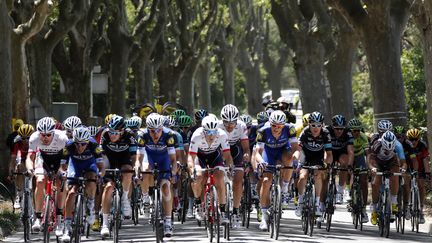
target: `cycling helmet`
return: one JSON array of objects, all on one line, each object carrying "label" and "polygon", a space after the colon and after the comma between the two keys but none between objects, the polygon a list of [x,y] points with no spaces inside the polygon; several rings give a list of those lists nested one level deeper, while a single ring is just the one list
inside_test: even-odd
[{"label": "cycling helmet", "polygon": [[395,126],[394,129],[394,134],[400,135],[404,134],[405,128],[402,126]]},{"label": "cycling helmet", "polygon": [[104,120],[106,125],[108,125],[108,124],[112,117],[116,115],[117,114],[108,114],[105,118]]},{"label": "cycling helmet", "polygon": [[179,126],[182,127],[188,127],[192,125],[192,118],[190,116],[186,115],[183,115],[179,117],[178,116],[177,121]]},{"label": "cycling helmet", "polygon": [[264,111],[266,112],[268,117],[270,117],[270,116],[274,111],[274,109],[270,108],[268,108]]},{"label": "cycling helmet", "polygon": [[125,126],[125,121],[123,117],[118,115],[114,115],[109,121],[108,126],[110,129],[116,130],[120,130],[124,128]]},{"label": "cycling helmet", "polygon": [[206,116],[202,121],[202,126],[204,130],[209,131],[216,130],[218,126],[218,119],[216,117],[210,116]]},{"label": "cycling helmet", "polygon": [[324,118],[320,112],[315,111],[310,114],[309,119],[308,118],[309,123],[322,123],[324,119]]},{"label": "cycling helmet", "polygon": [[348,127],[351,129],[362,129],[362,123],[360,122],[361,121],[355,118],[354,118],[352,119],[348,122]]},{"label": "cycling helmet", "polygon": [[252,126],[252,117],[249,115],[242,115],[240,116],[240,120],[242,120],[246,125],[248,127]]},{"label": "cycling helmet", "polygon": [[158,129],[163,127],[164,123],[165,120],[163,116],[156,113],[151,113],[151,114],[147,116],[146,120],[146,124],[149,129]]},{"label": "cycling helmet", "polygon": [[411,140],[418,139],[420,138],[421,134],[420,130],[419,130],[415,128],[411,129],[410,128],[407,132],[407,138]]},{"label": "cycling helmet", "polygon": [[196,111],[194,115],[195,121],[198,122],[202,121],[204,117],[205,117],[209,114],[208,113],[206,110],[202,109],[201,109],[197,111]]},{"label": "cycling helmet", "polygon": [[72,131],[76,128],[82,125],[81,119],[79,117],[75,116],[69,116],[63,123],[63,127],[67,130]]},{"label": "cycling helmet", "polygon": [[170,128],[174,128],[178,127],[178,122],[177,124],[176,116],[174,115],[169,115],[171,116],[167,116],[164,122],[164,126]]},{"label": "cycling helmet", "polygon": [[13,130],[16,131],[17,131],[17,130],[20,126],[24,124],[24,123],[22,119],[13,119]]},{"label": "cycling helmet", "polygon": [[39,120],[37,124],[37,130],[41,133],[50,133],[54,132],[55,127],[55,123],[53,119],[50,117],[44,117]]},{"label": "cycling helmet", "polygon": [[125,122],[125,126],[128,128],[134,129],[138,129],[140,128],[142,123],[142,119],[140,117],[136,116],[132,116],[132,117],[126,120]]},{"label": "cycling helmet", "polygon": [[29,137],[34,131],[34,129],[32,125],[28,124],[25,124],[21,125],[18,129],[18,133],[21,137],[26,138],[24,137]]},{"label": "cycling helmet", "polygon": [[285,124],[286,122],[286,116],[284,112],[279,110],[273,112],[272,113],[269,118],[270,123],[273,124]]},{"label": "cycling helmet", "polygon": [[289,102],[287,98],[282,96],[278,98],[277,101],[278,103],[282,103],[289,104]]},{"label": "cycling helmet", "polygon": [[392,151],[395,149],[396,143],[396,137],[391,131],[386,131],[382,136],[381,138],[381,142],[382,148],[388,151]]},{"label": "cycling helmet", "polygon": [[258,113],[257,116],[257,120],[259,124],[261,124],[267,122],[269,118],[268,113],[266,111],[262,111]]},{"label": "cycling helmet", "polygon": [[380,132],[385,132],[389,130],[391,131],[393,128],[393,127],[392,123],[388,120],[380,120],[377,125],[379,133]]},{"label": "cycling helmet", "polygon": [[308,122],[310,114],[311,113],[307,113],[302,116],[302,120],[303,126],[307,126],[309,121]]},{"label": "cycling helmet", "polygon": [[94,137],[96,136],[99,131],[99,128],[95,126],[89,126],[88,128],[91,136]]},{"label": "cycling helmet", "polygon": [[336,115],[332,117],[332,126],[335,127],[345,127],[346,125],[346,120],[344,116],[340,115]]},{"label": "cycling helmet", "polygon": [[221,115],[220,115],[223,121],[230,122],[236,122],[239,117],[239,112],[236,106],[232,105],[233,104],[228,104],[223,107],[221,111]]},{"label": "cycling helmet", "polygon": [[174,118],[177,118],[183,115],[186,115],[186,112],[185,111],[181,109],[179,109],[175,110],[172,114],[176,117]]},{"label": "cycling helmet", "polygon": [[82,127],[75,128],[73,131],[73,141],[76,142],[88,142],[91,136],[89,129],[87,127],[81,126]]}]

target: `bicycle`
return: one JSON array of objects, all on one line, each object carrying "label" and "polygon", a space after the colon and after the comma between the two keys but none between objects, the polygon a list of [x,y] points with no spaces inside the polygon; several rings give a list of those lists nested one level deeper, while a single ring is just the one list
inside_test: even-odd
[{"label": "bicycle", "polygon": [[270,193],[271,197],[270,198],[270,207],[268,208],[269,220],[270,228],[269,226],[270,233],[270,237],[277,240],[279,235],[280,229],[280,222],[282,213],[282,209],[281,205],[282,203],[281,176],[281,170],[286,169],[292,169],[292,166],[287,166],[277,165],[275,166],[267,165],[268,168],[275,168],[275,172],[273,178],[272,185]]},{"label": "bicycle", "polygon": [[232,227],[232,222],[233,202],[233,196],[232,185],[232,181],[228,176],[228,175],[225,170],[224,176],[225,186],[226,200],[225,209],[225,213],[228,217],[228,223],[224,223],[224,238],[228,240],[229,240],[230,234],[230,227]]},{"label": "bicycle", "polygon": [[376,172],[376,175],[382,175],[382,182],[380,190],[380,195],[378,205],[378,220],[379,230],[380,236],[384,236],[387,238],[389,237],[390,227],[390,220],[392,212],[391,206],[390,183],[390,176],[399,176],[403,173],[396,173],[388,171],[384,172]]},{"label": "bicycle", "polygon": [[153,226],[153,230],[155,233],[156,239],[156,243],[163,242],[164,232],[164,223],[162,214],[164,216],[162,200],[163,202],[162,195],[159,180],[158,181],[159,174],[166,173],[170,173],[171,175],[171,170],[161,170],[155,169],[157,168],[157,164],[156,162],[154,167],[156,167],[152,171],[140,172],[142,174],[149,174],[153,175],[154,179],[153,193],[153,209],[151,218],[151,222]]},{"label": "bicycle", "polygon": [[[240,212],[242,221],[242,226],[248,228],[249,228],[250,220],[250,214],[252,211],[252,203],[253,205],[252,196],[252,191],[250,179],[250,172],[251,174],[250,170],[247,174],[245,171],[243,181],[244,181],[243,186],[243,194],[241,200]],[[250,164],[245,166],[245,169],[251,168]]]},{"label": "bicycle", "polygon": [[[213,242],[213,238],[218,243],[220,242],[220,223],[221,215],[219,207],[219,203],[217,190],[215,185],[214,172],[218,170],[226,170],[230,168],[224,167],[222,168],[219,167],[215,168],[211,168],[201,169],[197,171],[207,172],[208,175],[204,193],[204,199],[201,206],[203,208],[204,216],[204,225],[208,235],[210,242]],[[193,173],[196,174],[197,170]],[[200,222],[197,223],[200,225]]]},{"label": "bicycle", "polygon": [[72,234],[71,241],[77,243],[81,242],[81,237],[85,232],[89,233],[90,229],[90,225],[87,221],[87,215],[89,215],[88,208],[87,211],[84,207],[86,204],[87,198],[84,196],[85,192],[85,182],[92,182],[96,183],[97,181],[94,179],[87,179],[83,177],[67,177],[68,180],[71,180],[77,183],[77,193],[75,201],[74,217],[72,223],[72,227],[73,231]]},{"label": "bicycle", "polygon": [[[54,227],[60,222],[57,222],[57,217],[56,210],[55,199],[57,195],[57,188],[55,187],[56,179],[60,179],[60,176],[56,173],[58,172],[50,171],[46,174],[42,173],[38,173],[35,175],[47,175],[47,180],[45,188],[45,197],[43,205],[42,224],[42,229],[44,237],[44,243],[50,242],[50,234],[54,229]],[[62,193],[64,186],[64,180],[61,180],[60,190]],[[58,242],[58,236],[57,239]]]},{"label": "bicycle", "polygon": [[181,188],[180,195],[181,193],[180,204],[180,210],[178,214],[178,219],[181,223],[182,224],[186,221],[186,217],[187,211],[189,204],[188,196],[189,194],[190,180],[190,176],[188,172],[187,171],[187,165],[181,165],[180,163],[181,174],[180,179],[181,177],[180,186],[181,184]]},{"label": "bicycle", "polygon": [[420,210],[421,207],[420,202],[420,197],[419,190],[417,182],[418,175],[418,171],[414,171],[412,172],[411,173],[411,191],[410,200],[411,220],[412,232],[416,231],[418,234],[419,230]]},{"label": "bicycle", "polygon": [[360,224],[360,229],[362,232],[363,228],[362,216],[363,208],[365,207],[363,197],[362,189],[360,183],[360,175],[367,175],[369,170],[367,169],[354,169],[353,171],[352,169],[353,181],[352,188],[350,194],[351,192],[351,197],[352,199],[349,205],[350,211],[353,218],[353,223],[356,230]]},{"label": "bicycle", "polygon": [[314,176],[316,170],[327,170],[319,166],[303,166],[302,169],[308,169],[308,177],[303,198],[303,206],[301,220],[302,218],[302,228],[305,235],[309,232],[309,236],[312,236],[314,224],[316,220],[315,212],[316,208],[315,201],[316,201]]},{"label": "bicycle", "polygon": [[142,197],[141,188],[138,182],[137,178],[134,178],[133,182],[133,188],[131,198],[132,218],[134,225],[137,225],[139,222],[139,215],[142,215],[142,210],[141,212],[142,204]]},{"label": "bicycle", "polygon": [[399,177],[399,181],[398,200],[398,211],[396,214],[396,222],[395,220],[396,225],[396,229],[399,234],[399,232],[403,234],[404,234],[405,224],[405,210],[404,210],[406,207],[404,200],[404,177],[400,176],[402,177]]},{"label": "bicycle", "polygon": [[[121,214],[121,199],[123,192],[121,176],[122,173],[134,173],[134,170],[107,169],[105,169],[105,174],[108,175],[112,176],[114,181],[114,188],[111,213],[112,217],[109,224],[110,226],[110,235],[112,235],[113,239],[114,242],[117,243],[119,240],[119,230],[121,226],[122,217]],[[103,240],[105,240],[104,238],[103,236]]]},{"label": "bicycle", "polygon": [[21,213],[20,218],[23,225],[24,242],[26,242],[30,241],[30,234],[33,233],[31,225],[32,225],[33,217],[34,213],[33,202],[32,204],[33,199],[32,194],[33,194],[32,179],[27,172],[16,172],[12,174],[15,175],[21,175],[25,176],[24,181],[24,186],[23,197],[21,201]]}]

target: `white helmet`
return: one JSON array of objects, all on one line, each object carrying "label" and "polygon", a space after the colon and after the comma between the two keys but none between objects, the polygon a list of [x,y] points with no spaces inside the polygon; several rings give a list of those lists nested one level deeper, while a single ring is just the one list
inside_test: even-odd
[{"label": "white helmet", "polygon": [[132,117],[128,119],[125,121],[126,127],[131,128],[140,128],[142,124],[142,119],[140,117],[136,116],[132,116]]},{"label": "white helmet", "polygon": [[151,113],[151,114],[147,116],[146,121],[147,128],[151,129],[155,129],[162,128],[165,120],[163,116],[156,113]]},{"label": "white helmet", "polygon": [[278,98],[277,101],[279,103],[287,103],[288,104],[289,103],[287,98],[282,96]]},{"label": "white helmet", "polygon": [[285,124],[286,122],[286,116],[284,112],[279,110],[275,110],[277,111],[272,112],[269,118],[269,120],[271,124]]},{"label": "white helmet", "polygon": [[380,120],[377,125],[379,133],[380,132],[384,132],[393,130],[393,126],[391,122],[388,120]]},{"label": "white helmet", "polygon": [[216,130],[218,126],[218,119],[212,116],[206,116],[202,121],[202,125],[203,129],[207,131]]},{"label": "white helmet", "polygon": [[221,117],[223,121],[232,122],[236,122],[239,117],[239,112],[236,106],[232,105],[233,104],[228,104],[223,107],[221,111]]},{"label": "white helmet", "polygon": [[386,131],[382,136],[380,140],[381,142],[382,148],[388,151],[392,151],[395,149],[396,145],[396,139],[397,139],[395,135],[390,131]]},{"label": "white helmet", "polygon": [[50,117],[44,117],[39,120],[37,124],[37,130],[41,133],[50,133],[54,132],[55,127],[55,123],[53,119]]},{"label": "white helmet", "polygon": [[82,125],[81,119],[79,117],[75,116],[69,116],[63,123],[63,127],[67,130],[72,131],[76,128]]},{"label": "white helmet", "polygon": [[99,127],[93,126],[89,126],[88,128],[91,136],[93,137],[96,136],[99,131]]},{"label": "white helmet", "polygon": [[252,117],[249,115],[241,115],[240,118],[246,125],[248,127],[250,127],[252,124]]},{"label": "white helmet", "polygon": [[74,142],[88,142],[91,136],[90,131],[87,127],[81,126],[82,127],[78,127],[73,130],[73,138]]}]

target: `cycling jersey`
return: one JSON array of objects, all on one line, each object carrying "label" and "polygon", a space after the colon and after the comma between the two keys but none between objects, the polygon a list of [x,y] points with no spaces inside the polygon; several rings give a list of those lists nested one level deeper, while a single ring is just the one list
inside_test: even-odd
[{"label": "cycling jersey", "polygon": [[129,132],[125,131],[121,134],[119,140],[115,142],[111,142],[108,130],[105,130],[101,137],[101,141],[100,143],[107,157],[111,168],[116,168],[120,169],[122,165],[132,165],[131,161],[131,157],[136,154],[137,148],[137,144],[133,136]]},{"label": "cycling jersey", "polygon": [[367,136],[362,132],[361,131],[359,135],[356,139],[355,137],[353,143],[354,152],[354,156],[357,156],[364,155],[367,149],[368,151],[369,147],[369,141]]},{"label": "cycling jersey", "polygon": [[371,160],[375,163],[373,165],[378,168],[379,171],[384,171],[389,170],[393,167],[397,167],[399,166],[397,158],[397,154],[393,151],[389,151],[382,149],[382,147],[380,139],[377,139],[372,145],[370,151],[370,156]]},{"label": "cycling jersey", "polygon": [[[170,155],[176,154],[175,147],[177,146],[175,138],[176,136],[174,132],[170,129],[164,127],[162,130],[162,133],[157,142],[151,138],[149,130],[147,128],[143,130],[142,136],[143,146],[145,150],[146,156],[147,161],[144,161],[144,163],[149,163],[151,168],[155,168],[157,165],[157,169],[163,171],[171,171],[171,164]],[[172,174],[164,172],[159,174],[159,179],[169,179]],[[140,153],[144,152],[141,149],[139,152]]]},{"label": "cycling jersey", "polygon": [[411,170],[413,169],[413,163],[415,159],[416,161],[416,155],[414,151],[413,145],[408,139],[404,139],[401,143],[402,145],[406,161],[408,167],[407,168]]},{"label": "cycling jersey", "polygon": [[308,165],[323,165],[324,159],[324,155],[325,151],[332,151],[332,145],[331,141],[330,132],[326,128],[322,127],[320,134],[316,137],[313,136],[310,130],[309,125],[303,129],[299,139],[302,150],[305,157],[305,161],[301,161]]},{"label": "cycling jersey", "polygon": [[29,143],[24,143],[21,137],[22,136],[17,135],[14,140],[12,148],[11,155],[18,156],[18,153],[20,153],[21,158],[21,162],[25,162],[29,148]]},{"label": "cycling jersey", "polygon": [[280,134],[279,138],[275,138],[272,133],[270,125],[266,125],[257,131],[257,148],[263,149],[262,158],[263,156],[264,161],[270,165],[275,166],[278,160],[282,162],[282,155],[284,151],[290,151],[291,149],[290,143],[297,142],[297,138],[295,136],[295,128],[289,124],[285,124]]},{"label": "cycling jersey", "polygon": [[62,157],[63,157],[63,149],[66,145],[68,138],[65,133],[59,130],[54,130],[52,135],[53,137],[51,143],[47,145],[43,144],[40,138],[40,133],[41,132],[37,131],[32,134],[29,139],[29,148],[28,153],[32,154],[36,154],[35,165],[35,173],[44,173],[44,170],[49,171],[56,171],[59,169]]},{"label": "cycling jersey", "polygon": [[333,162],[338,162],[340,157],[342,154],[346,154],[348,153],[347,149],[348,145],[353,145],[354,138],[353,137],[350,131],[346,128],[343,131],[342,135],[338,137],[337,138],[334,131],[334,127],[328,126],[327,129],[330,133],[332,145]]},{"label": "cycling jersey", "polygon": [[418,171],[421,172],[425,172],[425,170],[423,160],[429,156],[428,148],[425,142],[420,140],[417,145],[416,147],[413,147],[413,151],[416,156],[417,161],[418,165]]},{"label": "cycling jersey", "polygon": [[223,121],[219,121],[219,128],[224,131],[227,135],[228,142],[230,145],[230,149],[231,155],[233,159],[235,167],[243,167],[243,156],[244,152],[242,147],[241,145],[241,141],[248,140],[246,124],[242,121],[237,121],[237,123],[233,130],[234,131],[228,132],[223,124]]},{"label": "cycling jersey", "polygon": [[203,127],[198,127],[192,135],[189,150],[189,154],[196,154],[199,160],[194,163],[199,162],[202,168],[208,166],[211,168],[218,166],[222,166],[224,165],[222,156],[220,150],[222,149],[223,152],[230,151],[230,147],[228,141],[228,136],[223,130],[218,128],[216,136],[214,140],[211,144],[208,144],[205,138],[205,133]]},{"label": "cycling jersey", "polygon": [[[395,151],[397,155],[400,160],[405,160],[405,155],[402,144],[398,141],[396,141],[396,144]],[[374,133],[371,137],[370,143],[372,148],[372,144],[379,140],[382,135],[381,133]]]},{"label": "cycling jersey", "polygon": [[296,128],[296,137],[298,137],[299,138],[301,133],[304,128],[304,127],[305,126],[301,125],[297,127]]},{"label": "cycling jersey", "polygon": [[[67,177],[79,177],[84,176],[85,172],[91,172],[98,173],[98,168],[97,170],[96,162],[103,163],[102,155],[103,151],[93,138],[91,138],[85,150],[79,155],[76,145],[73,141],[69,141],[66,146],[63,150],[63,155],[65,160],[68,161]],[[74,183],[74,181],[69,181],[69,183]]]},{"label": "cycling jersey", "polygon": [[173,134],[174,132],[176,144],[176,150],[184,151],[184,147],[183,138],[180,133],[174,130],[170,130],[172,131]]},{"label": "cycling jersey", "polygon": [[181,130],[178,131],[182,138],[183,142],[183,144],[184,148],[188,148],[190,144],[190,139],[189,141],[188,133],[186,133]]}]

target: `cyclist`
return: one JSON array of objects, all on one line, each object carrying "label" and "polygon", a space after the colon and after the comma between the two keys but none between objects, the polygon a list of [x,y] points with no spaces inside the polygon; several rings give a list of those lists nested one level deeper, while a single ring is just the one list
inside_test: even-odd
[{"label": "cyclist", "polygon": [[[40,223],[42,216],[42,208],[44,200],[44,190],[47,179],[46,172],[53,171],[58,173],[61,175],[65,175],[67,165],[62,160],[64,148],[68,139],[65,133],[55,129],[55,123],[53,119],[49,117],[45,117],[39,120],[36,127],[37,131],[32,134],[29,139],[29,148],[26,160],[26,168],[30,174],[36,173],[36,185],[34,202],[35,200],[35,211],[36,219],[33,223],[32,229],[36,232],[40,231]],[[56,213],[57,217],[56,236],[61,236],[63,233],[63,225],[62,220],[63,210],[65,191],[58,190],[56,200],[57,206]],[[56,180],[56,187],[60,189],[60,180]]]},{"label": "cyclist", "polygon": [[[74,178],[83,177],[95,180],[98,173],[103,171],[103,165],[102,150],[93,138],[91,138],[89,129],[83,126],[73,129],[73,139],[69,141],[63,151],[64,158],[68,163],[67,177],[76,177]],[[75,198],[77,191],[77,186],[76,181],[68,179],[68,190],[65,205],[65,220],[64,233],[61,238],[63,242],[69,242],[70,240],[71,225],[75,203]],[[87,199],[86,207],[89,213],[87,220],[88,224],[93,224],[95,217],[95,212],[94,208],[95,204],[95,200],[96,186],[95,182],[86,182],[85,187],[85,192]]]},{"label": "cyclist", "polygon": [[[166,172],[159,174],[159,181],[163,199],[164,219],[164,235],[167,237],[172,237],[173,231],[171,221],[172,201],[170,176],[175,175],[177,170],[176,153],[176,142],[175,135],[172,130],[163,127],[164,123],[164,118],[160,115],[156,113],[151,113],[146,119],[147,128],[143,130],[143,133],[141,138],[144,144],[144,151],[140,151],[140,153],[145,152],[146,154],[145,159],[142,164],[137,160],[135,164],[135,170],[141,169],[143,171],[150,171],[157,166],[157,169],[163,171],[171,171],[171,173]],[[150,185],[153,185],[153,176],[148,174],[144,174],[141,186],[144,198],[144,202],[149,202],[150,198],[148,193]]]},{"label": "cyclist", "polygon": [[[91,226],[91,229],[94,231],[99,231],[100,229],[100,217],[97,217],[99,214],[101,203],[102,197],[102,193],[100,193],[98,192],[95,196],[95,208],[94,206],[96,216],[94,222]],[[90,126],[88,127],[90,134],[90,135],[97,143],[96,138],[96,137],[100,131],[101,130],[103,130],[99,127],[94,126]],[[107,159],[105,156],[104,161],[104,165],[107,164]]]},{"label": "cyclist", "polygon": [[[211,168],[223,167],[225,160],[225,165],[231,167],[233,164],[233,160],[231,156],[229,143],[227,134],[222,129],[218,128],[219,120],[214,116],[208,115],[202,121],[202,126],[195,130],[192,136],[188,157],[188,166],[192,176],[194,173],[195,169],[197,169],[195,180],[192,184],[196,205],[201,205],[201,199],[204,186],[207,180],[207,175],[202,173],[199,169],[208,167]],[[222,222],[227,224],[228,220],[228,216],[225,211],[226,198],[225,194],[224,175],[223,171],[214,171],[215,185],[218,195],[220,206]],[[201,206],[197,206],[196,219],[200,221],[203,219],[202,210]]]},{"label": "cyclist", "polygon": [[[299,198],[298,205],[295,212],[297,217],[301,217],[302,209],[303,197],[308,176],[308,170],[304,169],[301,169],[303,165],[310,166],[319,166],[326,167],[332,163],[333,159],[331,138],[330,133],[323,125],[323,121],[324,119],[320,112],[316,112],[311,113],[308,120],[308,126],[304,128],[299,138],[301,150],[300,154],[298,167],[300,170],[299,180],[297,186],[299,194]],[[317,205],[316,210],[316,214],[318,217],[322,216],[322,209],[320,197],[323,187],[323,180],[325,175],[324,171],[320,170],[315,172],[315,181],[316,203]]]},{"label": "cyclist", "polygon": [[[353,137],[349,129],[346,128],[346,120],[344,116],[340,115],[336,115],[332,117],[332,125],[327,127],[328,131],[329,130],[332,141],[332,147],[333,163],[339,163],[340,168],[346,168],[352,166],[354,158],[353,141]],[[347,175],[347,171],[339,171],[339,183],[336,188],[337,188],[336,201],[337,204],[342,204],[343,200],[344,188],[346,184]],[[326,192],[326,187],[323,188],[323,193],[321,196],[321,200],[324,200]],[[347,196],[347,201],[351,201],[350,197],[349,192],[344,192]],[[327,181],[329,180],[325,179],[325,185]]]},{"label": "cyclist", "polygon": [[240,227],[240,218],[238,214],[243,190],[244,163],[250,163],[249,139],[247,133],[247,128],[245,123],[239,119],[239,111],[234,105],[228,104],[223,107],[221,111],[221,121],[219,121],[219,128],[223,130],[227,135],[230,148],[230,152],[234,163],[233,188],[233,228],[237,228]]},{"label": "cyclist", "polygon": [[[350,129],[354,139],[353,143],[354,155],[354,161],[353,167],[356,169],[367,169],[368,167],[365,157],[369,152],[369,143],[368,138],[362,131],[362,124],[358,119],[354,118],[348,122],[348,128]],[[360,186],[362,189],[363,205],[366,206],[367,204],[368,192],[368,188],[367,175],[363,173],[360,177]],[[366,224],[369,220],[368,217],[365,206],[362,210],[362,222]]]},{"label": "cyclist", "polygon": [[308,126],[308,120],[310,113],[307,113],[302,116],[302,124],[296,128],[296,136],[299,137],[300,137],[300,135],[303,129]]},{"label": "cyclist", "polygon": [[296,122],[296,116],[291,113],[290,111],[293,105],[293,104],[289,102],[287,98],[282,96],[277,99],[278,105],[278,109],[284,112],[287,118],[287,122],[295,124]]},{"label": "cyclist", "polygon": [[[390,131],[386,131],[380,138],[373,143],[371,147],[371,151],[369,157],[369,167],[372,173],[373,178],[372,187],[372,197],[373,211],[371,217],[371,223],[376,226],[377,222],[377,215],[379,195],[379,191],[381,184],[382,180],[381,176],[377,176],[376,173],[378,171],[385,172],[383,171],[400,172],[399,166],[398,157],[395,151],[396,144],[397,140],[395,135]],[[399,178],[393,175],[390,179],[390,189],[392,208],[392,212],[391,219],[395,220],[394,219],[394,215],[398,210],[397,201],[397,197],[399,186]]]},{"label": "cyclist", "polygon": [[24,124],[23,120],[19,119],[12,118],[12,133],[8,134],[7,138],[6,139],[6,144],[10,150],[11,153],[13,149],[14,141],[15,138],[18,134],[18,130],[20,126]]},{"label": "cyclist", "polygon": [[281,111],[274,111],[270,116],[269,121],[269,125],[266,125],[257,131],[257,148],[256,157],[253,166],[254,170],[259,170],[261,186],[260,189],[260,203],[263,217],[259,227],[262,230],[268,230],[268,217],[267,210],[269,206],[270,198],[270,188],[272,184],[273,174],[275,170],[275,166],[279,163],[286,165],[290,165],[291,149],[290,142],[292,129],[286,122],[286,115]]},{"label": "cyclist", "polygon": [[64,122],[63,123],[63,127],[65,130],[65,132],[69,139],[72,139],[72,134],[74,129],[82,125],[81,119],[79,117],[75,116],[71,116],[67,118],[66,118]]},{"label": "cyclist", "polygon": [[[108,127],[102,135],[100,143],[109,161],[110,168],[114,169],[114,168],[128,171],[132,169],[132,161],[135,162],[136,158],[137,144],[132,134],[125,130],[125,125],[124,118],[115,114],[108,122]],[[111,207],[112,196],[115,184],[110,176],[105,176],[105,187],[102,196],[102,220],[103,218],[101,233],[102,237],[109,237],[108,218]],[[129,193],[128,188],[129,190],[131,184],[132,174],[128,172],[122,172],[122,184],[123,192],[121,202],[122,208],[122,212],[125,218],[130,218],[131,214],[131,205],[128,197]]]},{"label": "cyclist", "polygon": [[189,148],[190,143],[189,140],[188,133],[190,128],[192,124],[192,119],[190,116],[186,115],[183,115],[177,118],[177,122],[179,127],[178,131],[182,137],[183,141],[184,148],[185,150],[185,154],[187,155]]},{"label": "cyclist", "polygon": [[[29,147],[29,138],[34,131],[33,125],[27,124],[23,124],[17,130],[18,134],[15,138],[13,143],[11,157],[9,165],[9,180],[12,181],[13,179],[13,172],[25,172],[25,159],[26,159]],[[21,206],[21,200],[22,196],[24,179],[22,175],[17,175],[15,178],[16,198],[14,204],[14,209],[19,209]]]},{"label": "cyclist", "polygon": [[430,159],[427,145],[421,138],[421,134],[419,130],[414,128],[407,131],[407,137],[412,144],[413,148],[413,152],[415,153],[416,157],[414,160],[414,169],[418,171],[419,173],[418,181],[418,185],[420,193],[420,209],[421,211],[419,223],[424,225],[425,221],[423,210],[423,206],[425,201],[426,190],[425,183],[430,183],[431,178],[430,174],[431,174],[429,162]]},{"label": "cyclist", "polygon": [[104,121],[104,125],[100,128],[98,132],[95,136],[96,141],[100,144],[100,143],[102,136],[102,135],[106,130],[108,128],[108,124],[112,117],[116,116],[116,114],[109,114],[105,116]]}]

